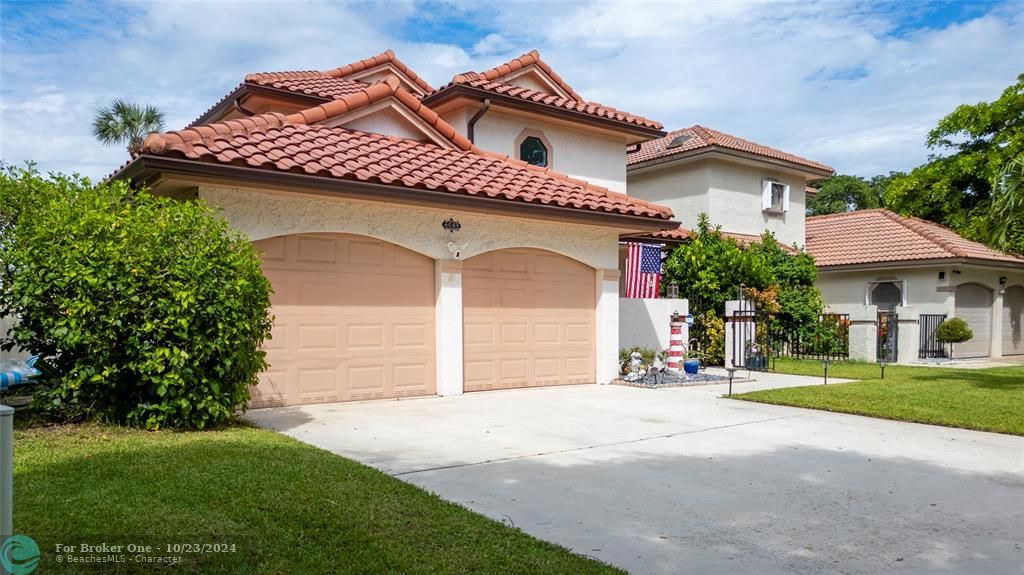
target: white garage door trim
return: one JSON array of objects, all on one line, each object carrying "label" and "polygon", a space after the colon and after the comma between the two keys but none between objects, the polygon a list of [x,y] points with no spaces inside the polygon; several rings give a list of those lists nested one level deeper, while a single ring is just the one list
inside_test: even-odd
[{"label": "white garage door trim", "polygon": [[1002,355],[1015,355],[1024,354],[1024,286],[1017,285],[1006,288],[1003,295],[1002,342]]}]

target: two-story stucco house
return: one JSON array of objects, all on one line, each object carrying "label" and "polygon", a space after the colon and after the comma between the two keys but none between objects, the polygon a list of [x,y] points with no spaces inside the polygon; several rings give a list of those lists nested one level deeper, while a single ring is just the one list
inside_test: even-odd
[{"label": "two-story stucco house", "polygon": [[253,74],[184,130],[149,135],[140,154],[115,175],[149,186],[154,192],[182,199],[198,198],[215,207],[263,253],[263,269],[273,285],[274,338],[266,345],[270,367],[254,392],[253,407],[437,394],[518,387],[611,381],[618,374],[618,241],[623,234],[646,234],[679,227],[668,207],[626,195],[625,147],[665,134],[657,122],[585,100],[533,51],[488,71],[463,73],[436,90],[389,52],[327,71],[296,71]]},{"label": "two-story stucco house", "polygon": [[781,244],[803,246],[805,239],[805,192],[807,183],[834,174],[833,168],[820,163],[698,125],[670,132],[665,136],[643,142],[627,150],[627,180],[630,195],[667,206],[672,209],[683,228],[675,232],[658,234],[663,240],[686,239],[689,229],[695,228],[700,213],[706,213],[713,225],[720,225],[723,231],[740,240],[756,239],[767,231],[772,232]]}]

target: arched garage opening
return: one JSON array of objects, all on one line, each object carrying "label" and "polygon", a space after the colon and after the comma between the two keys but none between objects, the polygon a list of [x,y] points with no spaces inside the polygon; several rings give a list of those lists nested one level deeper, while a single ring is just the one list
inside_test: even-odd
[{"label": "arched garage opening", "polygon": [[1008,286],[1003,295],[1003,319],[1002,323],[1003,343],[1002,347],[1004,355],[1015,355],[1024,354],[1024,286]]},{"label": "arched garage opening", "polygon": [[463,266],[464,391],[474,391],[596,382],[596,270],[571,258],[539,249],[517,248],[493,251],[466,259]]},{"label": "arched garage opening", "polygon": [[969,326],[973,333],[972,339],[954,346],[954,355],[959,358],[988,357],[991,353],[992,309],[992,290],[979,284],[968,283],[957,286],[955,298],[955,316],[964,320]]},{"label": "arched garage opening", "polygon": [[283,235],[253,243],[262,253],[264,273],[273,285],[272,307],[275,320],[272,340],[265,345],[269,366],[253,393],[252,407],[259,407],[426,395],[435,394],[435,268],[433,259],[396,245],[365,236],[331,233]]}]

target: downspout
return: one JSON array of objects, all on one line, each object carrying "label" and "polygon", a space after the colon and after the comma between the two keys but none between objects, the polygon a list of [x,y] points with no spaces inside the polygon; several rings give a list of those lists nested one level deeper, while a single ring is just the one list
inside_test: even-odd
[{"label": "downspout", "polygon": [[233,107],[239,112],[245,115],[250,117],[255,115],[254,113],[246,109],[242,106],[240,102],[240,98],[235,98],[233,102]]},{"label": "downspout", "polygon": [[490,108],[491,102],[489,98],[485,98],[483,101],[482,107],[472,116],[467,125],[467,136],[470,142],[475,144],[475,125],[487,112]]}]

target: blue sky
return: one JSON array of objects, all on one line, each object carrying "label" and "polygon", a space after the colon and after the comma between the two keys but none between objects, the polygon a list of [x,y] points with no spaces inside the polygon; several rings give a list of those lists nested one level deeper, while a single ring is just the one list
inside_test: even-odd
[{"label": "blue sky", "polygon": [[0,157],[7,162],[37,161],[41,168],[102,177],[128,158],[124,149],[103,147],[92,139],[88,126],[96,109],[117,96],[164,109],[169,130],[183,127],[254,71],[332,68],[391,48],[429,82],[439,86],[461,71],[488,68],[536,47],[554,69],[587,98],[662,121],[669,129],[701,124],[831,164],[841,172],[867,176],[910,168],[926,159],[925,136],[939,119],[960,104],[994,99],[1024,71],[1024,3],[1020,1],[866,2],[839,0],[792,2],[741,0],[692,2],[484,1],[450,2],[188,1],[4,2],[0,2]]}]

